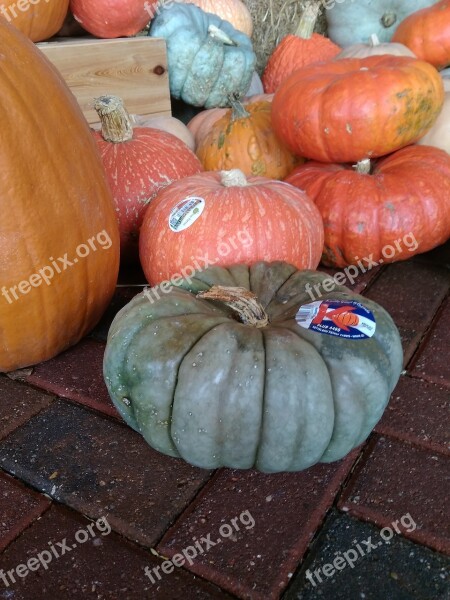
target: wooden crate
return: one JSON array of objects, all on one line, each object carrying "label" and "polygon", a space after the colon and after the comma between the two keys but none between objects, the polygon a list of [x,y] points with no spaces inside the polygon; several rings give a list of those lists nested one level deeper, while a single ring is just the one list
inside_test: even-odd
[{"label": "wooden crate", "polygon": [[100,39],[87,37],[81,38],[64,38],[36,44],[60,72],[79,103],[87,120],[91,124],[97,123],[99,119],[93,107],[94,98],[106,94],[113,94],[122,98],[129,114],[154,115],[171,115],[165,40],[141,36],[136,38]]}]

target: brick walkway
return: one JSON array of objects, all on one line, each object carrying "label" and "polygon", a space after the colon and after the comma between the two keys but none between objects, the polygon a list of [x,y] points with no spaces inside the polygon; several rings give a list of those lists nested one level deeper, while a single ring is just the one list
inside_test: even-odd
[{"label": "brick walkway", "polygon": [[[101,374],[104,345],[109,324],[116,311],[137,293],[138,288],[120,287],[106,316],[90,337],[55,359],[25,372],[15,381],[0,375],[0,569],[0,599],[197,599],[241,598],[245,599],[414,600],[450,599],[449,571],[450,535],[449,487],[450,327],[450,243],[428,255],[372,271],[358,279],[354,287],[389,310],[401,332],[405,354],[405,370],[382,420],[366,444],[338,463],[316,466],[302,473],[266,475],[225,469],[213,472],[198,469],[152,451],[139,435],[124,425],[110,401]],[[164,560],[196,545],[199,556],[172,570]]]}]

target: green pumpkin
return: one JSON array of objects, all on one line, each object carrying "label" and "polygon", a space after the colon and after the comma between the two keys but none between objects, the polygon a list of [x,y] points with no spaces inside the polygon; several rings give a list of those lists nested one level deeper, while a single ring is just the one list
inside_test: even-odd
[{"label": "green pumpkin", "polygon": [[229,105],[228,97],[232,94],[245,95],[250,85],[256,61],[250,38],[242,32],[236,30],[230,23],[191,4],[171,3],[161,7],[153,21],[148,35],[166,39],[170,90],[172,96],[194,106],[202,106],[209,108]]},{"label": "green pumpkin", "polygon": [[[241,265],[228,268],[211,267],[164,293],[157,288],[139,294],[117,314],[109,332],[104,363],[104,377],[113,402],[126,422],[143,436],[154,449],[174,457],[181,457],[191,464],[208,469],[221,467],[254,468],[264,472],[299,471],[316,463],[337,461],[364,441],[380,418],[401,372],[403,355],[398,332],[389,314],[379,305],[339,285],[326,294],[322,282],[330,276],[314,271],[297,271],[294,266],[281,262],[261,263],[249,267]],[[318,290],[325,293],[315,302],[328,307],[332,301],[346,306],[360,303],[375,322],[369,338],[347,325],[337,326],[328,319],[313,327],[326,329],[316,331],[303,320],[312,303],[311,295]],[[349,332],[360,337],[349,338]]]},{"label": "green pumpkin", "polygon": [[438,0],[359,0],[355,1],[349,0],[327,0],[326,11],[325,11],[329,38],[343,48],[358,43],[366,43],[372,34],[376,34],[381,42],[389,42],[399,23],[412,13],[421,9],[435,4]]}]

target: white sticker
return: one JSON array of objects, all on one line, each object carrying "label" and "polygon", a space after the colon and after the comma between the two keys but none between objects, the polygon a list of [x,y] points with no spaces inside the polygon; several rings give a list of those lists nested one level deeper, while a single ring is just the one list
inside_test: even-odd
[{"label": "white sticker", "polygon": [[172,210],[169,216],[169,226],[172,231],[179,232],[189,227],[199,218],[203,211],[205,206],[205,200],[199,197],[191,196],[179,202]]},{"label": "white sticker", "polygon": [[352,300],[347,301],[339,300],[325,300],[323,301],[317,301],[304,305],[300,306],[295,318],[297,323],[300,327],[321,333],[348,339],[366,339],[372,337],[376,330],[376,325],[375,318],[372,312],[360,303]]}]

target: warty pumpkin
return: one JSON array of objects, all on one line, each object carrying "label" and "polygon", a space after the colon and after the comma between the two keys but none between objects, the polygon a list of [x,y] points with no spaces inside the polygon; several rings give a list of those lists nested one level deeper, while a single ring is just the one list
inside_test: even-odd
[{"label": "warty pumpkin", "polygon": [[376,263],[387,263],[406,259],[416,254],[426,252],[450,239],[450,156],[444,151],[428,146],[411,145],[371,164],[368,160],[361,162],[356,170],[348,165],[327,164],[310,162],[296,168],[286,181],[304,190],[315,202],[323,218],[325,233],[323,264],[341,267],[363,260],[363,265],[370,268],[369,260]]},{"label": "warty pumpkin", "polygon": [[313,32],[320,8],[320,3],[309,2],[303,12],[298,26],[294,34],[289,34],[282,39],[269,58],[262,77],[263,86],[266,93],[274,93],[282,82],[290,76],[293,72],[302,67],[321,61],[326,61],[332,59],[340,52],[341,48],[334,43],[328,38],[320,34]]},{"label": "warty pumpkin", "polygon": [[443,78],[443,82],[445,91],[445,98],[443,107],[437,119],[431,128],[416,144],[431,146],[444,150],[450,154],[450,79],[443,76],[443,71],[439,72]]},{"label": "warty pumpkin", "polygon": [[240,262],[250,264],[262,260],[284,259],[301,268],[317,268],[323,246],[323,224],[318,210],[306,194],[291,185],[261,177],[246,177],[241,171],[235,169],[230,171],[200,173],[175,182],[158,194],[147,209],[141,229],[139,244],[141,264],[148,282],[153,285],[169,279],[185,267],[196,270],[198,262],[204,267],[203,261],[206,256],[209,264],[221,266],[235,264]]},{"label": "warty pumpkin", "polygon": [[101,120],[101,131],[93,131],[93,135],[97,143],[101,158],[111,187],[116,208],[120,232],[122,262],[138,261],[138,243],[139,231],[146,208],[159,191],[174,181],[202,171],[201,164],[193,152],[178,138],[167,132],[147,127],[133,127],[129,116],[120,98],[110,95],[105,95],[95,100],[94,106]]},{"label": "warty pumpkin", "polygon": [[0,313],[0,371],[10,371],[49,359],[77,342],[94,327],[106,308],[115,290],[119,260],[119,237],[111,193],[96,146],[84,117],[74,97],[60,76],[35,45],[16,29],[0,19],[1,56],[0,83],[1,87],[0,104],[4,117],[0,145]]},{"label": "warty pumpkin", "polygon": [[228,98],[232,93],[242,97],[248,90],[255,69],[256,59],[250,38],[242,32],[238,31],[229,23],[212,14],[206,13],[198,7],[191,4],[170,3],[161,7],[151,24],[149,36],[166,39],[170,90],[172,96],[194,106],[202,106],[209,108],[220,106],[228,106]]},{"label": "warty pumpkin", "polygon": [[355,162],[363,159],[383,156],[418,140],[431,128],[442,108],[444,97],[443,84],[438,72],[429,64],[411,57],[382,55],[358,59],[342,59],[314,65],[298,70],[281,85],[275,94],[272,105],[272,122],[275,133],[295,154],[323,162]]},{"label": "warty pumpkin", "polygon": [[35,42],[46,40],[56,34],[62,26],[68,12],[69,0],[36,0],[23,3],[17,2],[2,3],[0,7],[0,14],[12,25],[21,31],[30,39]]},{"label": "warty pumpkin", "polygon": [[133,36],[145,28],[155,13],[158,0],[70,0],[70,8],[75,18],[86,31],[100,38],[115,38],[129,36]]},{"label": "warty pumpkin", "polygon": [[412,14],[400,23],[393,36],[392,41],[403,44],[412,50],[417,57],[428,62],[437,68],[442,69],[450,64],[450,0],[442,0],[439,2]]},{"label": "warty pumpkin", "polygon": [[260,262],[251,266],[237,265],[227,269],[214,267],[198,273],[157,297],[149,290],[139,294],[117,314],[109,331],[104,361],[104,379],[114,404],[126,423],[142,435],[150,446],[167,455],[181,458],[198,467],[210,469],[225,467],[244,469],[254,468],[264,472],[299,471],[317,463],[337,461],[365,441],[382,414],[401,372],[403,356],[399,333],[388,313],[374,302],[339,285],[312,304],[308,290],[331,279],[327,274],[311,271],[299,271],[292,265],[280,262],[268,263]]},{"label": "warty pumpkin", "polygon": [[284,179],[302,159],[296,158],[274,134],[271,124],[271,102],[264,101],[248,103],[244,106],[237,100],[231,100],[232,108],[227,110],[223,117],[215,122],[203,138],[199,139],[196,149],[196,153],[205,170],[230,170],[235,168],[239,169],[247,176],[259,175],[272,179]]}]

